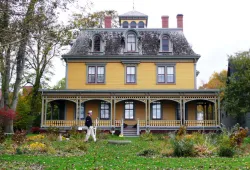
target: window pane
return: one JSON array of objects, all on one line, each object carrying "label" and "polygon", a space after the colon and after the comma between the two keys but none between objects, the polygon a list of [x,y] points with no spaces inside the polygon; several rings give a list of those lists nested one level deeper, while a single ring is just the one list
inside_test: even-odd
[{"label": "window pane", "polygon": [[98,67],[98,74],[104,74],[104,67]]},{"label": "window pane", "polygon": [[108,119],[109,119],[109,110],[105,110],[105,118]]},{"label": "window pane", "polygon": [[158,74],[164,74],[165,72],[165,67],[158,67]]},{"label": "window pane", "polygon": [[162,39],[162,50],[165,51],[169,51],[169,40],[167,39]]},{"label": "window pane", "polygon": [[130,28],[136,28],[136,22],[132,21],[130,25]]},{"label": "window pane", "polygon": [[139,28],[144,28],[144,22],[140,21],[138,25]]},{"label": "window pane", "polygon": [[167,67],[167,74],[174,74],[174,68],[172,67]]},{"label": "window pane", "polygon": [[131,119],[135,118],[133,116],[133,110],[130,110],[130,114],[129,118]]},{"label": "window pane", "polygon": [[88,74],[95,74],[95,67],[89,67],[88,70]]},{"label": "window pane", "polygon": [[129,119],[129,110],[125,110],[125,119]]},{"label": "window pane", "polygon": [[80,120],[84,120],[84,103],[81,103],[80,112]]},{"label": "window pane", "polygon": [[128,28],[128,22],[126,21],[124,22],[123,23],[123,28]]},{"label": "window pane", "polygon": [[89,75],[88,78],[88,82],[91,83],[95,83],[95,75]]},{"label": "window pane", "polygon": [[100,40],[101,40],[99,36],[95,36],[94,41],[94,51],[100,51]]},{"label": "window pane", "polygon": [[100,83],[104,83],[104,75],[98,75],[97,78],[97,82]]},{"label": "window pane", "polygon": [[164,75],[158,75],[158,82],[160,83],[164,83],[165,81]]},{"label": "window pane", "polygon": [[174,81],[174,75],[167,75],[167,82],[173,83]]}]

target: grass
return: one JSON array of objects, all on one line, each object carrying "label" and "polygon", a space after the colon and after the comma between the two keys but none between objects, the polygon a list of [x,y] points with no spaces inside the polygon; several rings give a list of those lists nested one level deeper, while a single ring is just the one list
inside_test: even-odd
[{"label": "grass", "polygon": [[[106,140],[101,140],[95,143],[90,141],[87,145],[88,149],[87,153],[80,156],[71,156],[37,155],[0,155],[0,169],[22,169],[20,168],[29,169],[52,169],[50,170],[59,169],[65,170],[68,169],[164,169],[168,168],[173,169],[250,169],[250,155],[242,157],[226,158],[215,157],[205,158],[175,158],[163,157],[158,155],[151,157],[145,157],[137,156],[138,153],[146,149],[158,147],[165,147],[162,145],[162,141],[158,140],[154,141],[143,141],[139,138],[120,138],[112,137],[112,139],[118,139],[131,140],[132,142],[131,144],[121,145],[116,145],[108,144]],[[61,145],[58,141],[55,145]]]}]

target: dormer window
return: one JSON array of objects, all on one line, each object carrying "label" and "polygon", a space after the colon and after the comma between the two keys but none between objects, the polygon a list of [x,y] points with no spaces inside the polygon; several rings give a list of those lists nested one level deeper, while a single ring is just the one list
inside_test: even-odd
[{"label": "dormer window", "polygon": [[136,35],[133,33],[128,33],[127,38],[127,52],[135,52],[136,50]]},{"label": "dormer window", "polygon": [[136,22],[134,21],[133,20],[130,24],[130,28],[136,28]]},{"label": "dormer window", "polygon": [[144,22],[140,21],[138,24],[139,29],[140,28],[144,28]]},{"label": "dormer window", "polygon": [[165,52],[171,51],[170,50],[169,45],[170,45],[169,41],[169,37],[167,36],[163,36],[162,39],[162,51]]},{"label": "dormer window", "polygon": [[164,52],[170,52],[171,51],[170,46],[170,40],[168,36],[166,35],[165,34],[162,38],[161,45],[161,51]]},{"label": "dormer window", "polygon": [[96,52],[100,52],[101,50],[101,37],[98,35],[94,37],[94,50],[92,51]]},{"label": "dormer window", "polygon": [[127,21],[124,21],[122,27],[124,28],[128,28],[128,24],[129,25]]}]

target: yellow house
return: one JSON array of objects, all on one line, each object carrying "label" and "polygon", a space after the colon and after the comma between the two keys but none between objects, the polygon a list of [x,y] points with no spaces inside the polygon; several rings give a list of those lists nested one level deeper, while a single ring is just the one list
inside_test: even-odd
[{"label": "yellow house", "polygon": [[[88,110],[92,110],[95,125],[102,129],[120,128],[122,133],[126,133],[127,129],[138,135],[141,131],[147,128],[151,130],[176,130],[182,125],[186,125],[188,130],[198,130],[202,129],[215,130],[220,124],[220,107],[219,90],[198,90],[196,86],[196,77],[199,73],[196,69],[196,64],[200,56],[193,51],[183,33],[183,14],[177,14],[177,28],[168,28],[168,16],[162,16],[162,28],[153,29],[147,28],[148,20],[148,16],[136,11],[132,11],[119,16],[120,28],[111,28],[111,17],[105,17],[105,28],[80,30],[81,32],[71,48],[70,52],[62,56],[66,63],[66,90],[41,90],[42,94],[42,108],[41,127],[45,127],[53,126],[65,128],[75,126],[84,126],[84,120]],[[57,105],[58,111],[55,117],[54,108]],[[49,111],[48,107],[49,103],[51,106]]]}]

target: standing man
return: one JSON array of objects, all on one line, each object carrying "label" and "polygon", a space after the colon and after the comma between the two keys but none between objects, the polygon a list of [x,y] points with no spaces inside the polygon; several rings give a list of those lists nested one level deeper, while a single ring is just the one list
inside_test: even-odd
[{"label": "standing man", "polygon": [[92,113],[92,112],[90,109],[88,112],[88,115],[85,120],[85,126],[87,126],[88,130],[87,128],[87,132],[86,137],[84,141],[87,142],[90,136],[91,135],[94,141],[95,142],[96,142],[96,138],[94,132],[92,122],[92,117],[91,119]]}]

